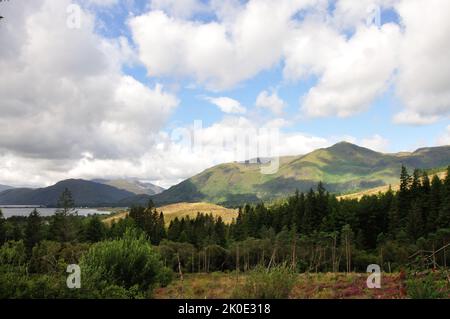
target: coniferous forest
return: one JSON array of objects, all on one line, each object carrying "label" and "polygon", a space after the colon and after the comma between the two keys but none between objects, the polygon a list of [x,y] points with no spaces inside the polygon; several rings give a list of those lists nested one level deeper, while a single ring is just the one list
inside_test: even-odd
[{"label": "coniferous forest", "polygon": [[[5,220],[0,213],[0,298],[151,298],[155,288],[163,287],[189,273],[236,272],[244,274],[259,269],[268,269],[282,265],[292,273],[337,273],[366,272],[367,265],[378,264],[385,273],[412,271],[446,271],[450,262],[450,166],[443,181],[436,176],[430,179],[427,172],[416,170],[411,174],[402,166],[399,190],[353,199],[339,199],[327,191],[321,182],[307,193],[298,192],[277,203],[269,205],[261,204],[240,206],[238,217],[229,225],[222,220],[201,212],[194,218],[176,218],[166,225],[163,214],[150,201],[147,207],[137,206],[131,208],[127,217],[107,226],[99,216],[82,217],[77,215],[71,193],[67,190],[61,194],[56,213],[49,217],[41,217],[38,210],[33,210],[28,217],[12,217]],[[79,265],[82,272],[82,284],[80,289],[66,289],[67,267],[70,263]]]}]

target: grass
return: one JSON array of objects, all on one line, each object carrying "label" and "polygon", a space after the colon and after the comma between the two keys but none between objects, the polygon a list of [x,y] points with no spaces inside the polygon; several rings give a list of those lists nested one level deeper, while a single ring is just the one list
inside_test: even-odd
[{"label": "grass", "polygon": [[[198,203],[178,203],[164,206],[157,208],[157,212],[163,212],[165,219],[166,224],[169,224],[172,220],[176,218],[188,217],[194,218],[200,212],[206,214],[211,214],[215,217],[221,217],[225,223],[230,224],[237,216],[237,209],[229,209],[218,205],[200,202]],[[104,219],[103,218],[103,222],[108,225],[111,225],[112,222],[117,221],[124,218],[128,215],[128,211],[122,211]]]},{"label": "grass", "polygon": [[[404,290],[402,281],[399,274],[382,274],[381,289],[369,289],[366,285],[367,275],[353,273],[349,274],[341,273],[320,273],[316,274],[294,274],[295,278],[295,282],[289,294],[288,298],[293,299],[393,299],[408,298]],[[227,299],[235,297],[235,290],[248,284],[248,274],[242,274],[238,275],[234,272],[229,273],[214,273],[208,274],[204,273],[184,275],[184,280],[175,280],[168,287],[156,289],[154,297],[158,299]]]}]

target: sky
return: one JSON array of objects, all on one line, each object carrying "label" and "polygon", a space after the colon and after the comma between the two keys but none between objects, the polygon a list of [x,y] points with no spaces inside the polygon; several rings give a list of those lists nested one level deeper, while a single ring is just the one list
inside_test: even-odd
[{"label": "sky", "polygon": [[413,151],[417,148],[450,144],[450,18],[450,1],[444,0],[202,0],[33,0],[8,0],[0,4],[0,71],[0,184],[35,187],[46,186],[67,178],[117,178],[134,177],[165,187],[169,187],[214,165],[260,156],[299,155],[345,140],[381,152]]}]

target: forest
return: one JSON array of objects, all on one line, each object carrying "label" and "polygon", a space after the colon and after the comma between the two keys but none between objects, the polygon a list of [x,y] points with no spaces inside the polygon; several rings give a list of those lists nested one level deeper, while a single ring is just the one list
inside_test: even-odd
[{"label": "forest", "polygon": [[[402,166],[399,189],[357,199],[339,199],[327,191],[321,182],[307,193],[298,192],[275,204],[267,205],[261,203],[239,207],[238,217],[229,225],[221,219],[201,212],[194,218],[176,218],[166,225],[163,214],[150,201],[146,207],[136,206],[131,208],[127,217],[107,227],[100,216],[78,217],[70,191],[66,189],[61,195],[56,214],[43,218],[35,208],[28,217],[11,217],[5,220],[0,211],[0,298],[152,298],[155,288],[167,286],[173,280],[189,273],[236,272],[246,273],[259,268],[267,269],[283,265],[292,273],[365,272],[368,264],[379,264],[384,272],[419,271],[428,269],[437,270],[447,269],[450,238],[450,166],[444,181],[433,175],[431,179],[425,171],[415,170],[411,174]],[[66,269],[68,264],[79,264],[82,272],[82,285],[80,289],[68,289],[66,285]]]}]

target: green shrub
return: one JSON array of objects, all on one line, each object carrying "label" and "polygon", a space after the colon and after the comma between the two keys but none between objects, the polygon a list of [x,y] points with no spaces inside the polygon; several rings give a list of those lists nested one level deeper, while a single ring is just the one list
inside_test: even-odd
[{"label": "green shrub", "polygon": [[135,230],[130,229],[125,232],[124,238],[101,242],[94,244],[81,259],[80,265],[82,273],[82,286],[87,289],[96,290],[100,291],[100,297],[109,297],[108,292],[114,292],[114,297],[120,296],[121,297],[132,298],[141,297],[140,293],[150,295],[154,287],[158,285],[166,285],[170,283],[171,277],[168,269],[164,267],[159,255],[152,247],[144,235],[136,232]]},{"label": "green shrub", "polygon": [[253,299],[287,299],[296,281],[296,274],[285,264],[271,267],[270,270],[263,267],[259,266],[246,274],[246,281],[241,285],[237,286],[233,294],[234,298]]},{"label": "green shrub", "polygon": [[427,274],[429,275],[419,278],[412,278],[406,281],[407,293],[408,297],[415,299],[436,299],[445,298],[448,293],[446,290],[446,281],[436,276],[432,273]]},{"label": "green shrub", "polygon": [[47,241],[45,240],[36,245],[32,250],[32,255],[30,261],[30,272],[35,273],[49,274],[56,273],[65,274],[67,265],[72,264],[78,264],[82,255],[89,249],[89,244],[83,243],[61,243],[53,241]]},{"label": "green shrub", "polygon": [[0,265],[22,266],[27,263],[27,259],[26,248],[23,241],[8,241],[4,245],[0,247]]}]

